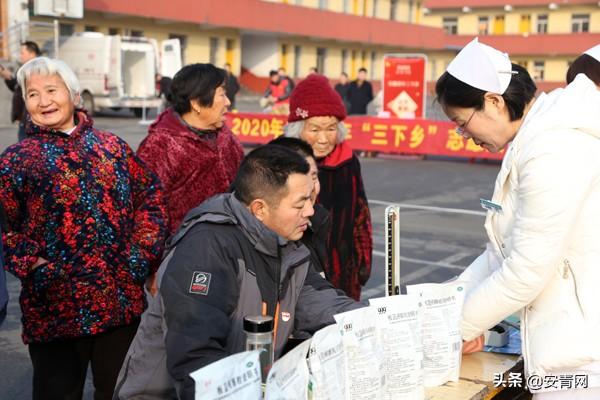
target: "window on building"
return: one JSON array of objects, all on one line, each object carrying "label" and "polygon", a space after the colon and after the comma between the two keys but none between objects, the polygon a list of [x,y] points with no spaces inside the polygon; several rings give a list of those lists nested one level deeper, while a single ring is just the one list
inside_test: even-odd
[{"label": "window on building", "polygon": [[370,78],[372,81],[375,77],[375,72],[377,69],[377,53],[374,51],[372,51],[371,54],[371,63],[369,71],[370,71]]},{"label": "window on building", "polygon": [[225,62],[233,66],[234,62],[235,44],[235,40],[233,39],[226,39],[226,58]]},{"label": "window on building", "polygon": [[109,27],[108,30],[108,35],[113,36],[120,35],[121,33],[121,29],[119,28]]},{"label": "window on building", "polygon": [[300,7],[303,3],[302,0],[295,0],[295,5],[300,5]]},{"label": "window on building", "polygon": [[526,60],[516,60],[515,63],[521,66],[526,69],[528,69],[528,61]]},{"label": "window on building", "polygon": [[286,69],[286,72],[288,68],[287,64],[288,52],[288,45],[286,44],[282,44],[281,47],[281,60],[280,67]]},{"label": "window on building", "polygon": [[505,32],[505,16],[503,15],[499,15],[501,16],[496,16],[494,22],[494,28],[493,33],[497,35],[500,34],[504,34]]},{"label": "window on building", "polygon": [[390,14],[389,18],[390,20],[395,21],[397,18],[398,0],[391,0],[390,9]]},{"label": "window on building", "polygon": [[296,45],[295,47],[294,45],[294,77],[296,77],[296,78],[301,76],[300,70],[301,54],[301,46]]},{"label": "window on building", "polygon": [[59,25],[59,36],[64,37],[72,36],[74,33],[74,25],[72,24],[66,24],[61,22]]},{"label": "window on building", "polygon": [[408,9],[407,22],[411,23],[413,18],[413,9],[414,3],[413,5],[413,0],[409,0],[408,3]]},{"label": "window on building", "polygon": [[519,28],[519,32],[523,34],[532,32],[531,31],[531,15],[526,14],[528,15],[521,15]]},{"label": "window on building", "polygon": [[346,13],[350,13],[350,1],[352,0],[343,0],[343,12]]},{"label": "window on building", "polygon": [[326,54],[327,52],[325,48],[317,48],[317,52],[316,67],[320,74],[326,75]]},{"label": "window on building", "polygon": [[548,32],[548,15],[542,14],[544,15],[538,15],[537,18],[536,28],[536,32],[540,34],[544,34]]},{"label": "window on building", "polygon": [[344,49],[343,49],[341,53],[342,60],[341,67],[341,72],[346,72],[347,74],[349,70],[348,67],[348,50]]},{"label": "window on building", "polygon": [[209,40],[209,63],[214,64],[212,65],[217,65],[218,61],[218,60],[219,38],[215,37],[210,37]]},{"label": "window on building", "polygon": [[131,30],[130,32],[130,36],[133,37],[143,37],[144,35],[143,31],[139,30]]},{"label": "window on building", "polygon": [[319,0],[319,9],[327,10],[328,8],[328,1],[326,0]]},{"label": "window on building", "polygon": [[444,17],[443,20],[443,28],[446,34],[455,35],[458,33],[458,24],[457,17]]},{"label": "window on building", "polygon": [[533,76],[534,80],[544,80],[545,65],[545,61],[534,61]]},{"label": "window on building", "polygon": [[372,17],[375,18],[378,16],[378,0],[372,0]]},{"label": "window on building", "polygon": [[433,59],[429,62],[430,72],[430,81],[435,81],[438,79],[437,72],[437,60]]},{"label": "window on building", "polygon": [[355,15],[359,15],[359,0],[352,0],[352,13]]},{"label": "window on building", "polygon": [[590,18],[589,14],[573,14],[572,19],[572,32],[575,33],[585,32],[589,32],[589,24]]},{"label": "window on building", "polygon": [[181,55],[181,59],[182,65],[185,65],[186,55],[186,51],[187,47],[188,39],[186,35],[176,34],[172,34],[172,33],[168,35],[169,40],[170,39],[179,39],[180,45]]},{"label": "window on building", "polygon": [[487,16],[479,16],[478,19],[478,34],[481,35],[487,35],[489,32],[489,17]]},{"label": "window on building", "polygon": [[84,31],[87,32],[98,32],[98,28],[97,26],[85,25],[84,27]]},{"label": "window on building", "polygon": [[355,78],[356,80],[357,72],[357,65],[356,67],[357,61],[356,62],[357,56],[357,52],[356,50],[352,50],[351,57],[350,72],[349,70],[350,79],[354,80]]},{"label": "window on building", "polygon": [[368,51],[364,50],[362,51],[361,52],[361,63],[360,67],[363,68],[368,68],[367,63],[367,52]]}]

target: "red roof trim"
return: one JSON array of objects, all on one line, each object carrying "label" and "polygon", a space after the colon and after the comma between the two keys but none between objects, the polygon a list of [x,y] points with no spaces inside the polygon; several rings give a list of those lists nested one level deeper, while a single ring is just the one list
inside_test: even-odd
[{"label": "red roof trim", "polygon": [[219,27],[317,38],[388,46],[425,49],[430,50],[444,50],[444,35],[442,29],[413,24],[402,23],[379,19],[361,17],[340,13],[257,0],[229,0],[225,1],[197,0],[153,0],[135,1],[113,0],[85,0],[85,10],[151,18]]}]

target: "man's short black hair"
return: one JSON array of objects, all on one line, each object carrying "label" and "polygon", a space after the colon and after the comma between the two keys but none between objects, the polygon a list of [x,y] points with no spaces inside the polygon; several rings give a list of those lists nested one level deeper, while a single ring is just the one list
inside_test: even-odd
[{"label": "man's short black hair", "polygon": [[270,78],[279,74],[277,70],[270,70],[269,75]]},{"label": "man's short black hair", "polygon": [[180,114],[185,114],[191,110],[190,100],[196,100],[201,107],[212,107],[216,89],[224,84],[226,76],[226,71],[211,64],[205,64],[197,63],[185,66],[175,74],[171,84],[172,103],[174,110]]},{"label": "man's short black hair", "polygon": [[42,54],[41,53],[39,46],[35,42],[31,41],[26,41],[20,44],[25,47],[26,47],[29,52],[35,54],[37,58],[38,57]]},{"label": "man's short black hair", "polygon": [[281,136],[277,138],[270,141],[267,145],[275,145],[285,147],[290,149],[296,152],[305,158],[311,157],[315,160],[314,152],[312,148],[308,143],[303,140],[297,138]]},{"label": "man's short black hair", "polygon": [[357,71],[359,72],[363,72],[367,73],[367,69],[363,67],[362,67]]},{"label": "man's short black hair", "polygon": [[291,149],[276,145],[260,146],[246,155],[239,168],[235,179],[232,185],[235,197],[244,204],[248,205],[256,199],[263,199],[273,206],[277,207],[282,197],[287,196],[287,182],[290,175],[295,174],[301,174],[305,175],[309,173],[309,165],[304,157]]}]

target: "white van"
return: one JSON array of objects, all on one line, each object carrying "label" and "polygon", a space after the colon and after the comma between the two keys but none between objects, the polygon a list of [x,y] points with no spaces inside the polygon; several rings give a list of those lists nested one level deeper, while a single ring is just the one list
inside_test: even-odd
[{"label": "white van", "polygon": [[179,39],[171,39],[161,43],[161,53],[159,53],[157,42],[153,39],[137,37],[109,36],[95,32],[84,32],[62,39],[59,48],[59,58],[65,61],[73,70],[80,80],[83,105],[90,113],[106,108],[130,108],[140,117],[143,108],[159,107],[161,99],[157,97],[155,79],[157,71],[165,71],[164,76],[171,76],[181,68],[181,53]]}]

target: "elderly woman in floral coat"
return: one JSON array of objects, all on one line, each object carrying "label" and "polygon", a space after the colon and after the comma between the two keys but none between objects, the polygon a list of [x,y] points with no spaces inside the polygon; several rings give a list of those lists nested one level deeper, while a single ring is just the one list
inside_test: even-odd
[{"label": "elderly woman in floral coat", "polygon": [[79,100],[79,83],[73,72],[61,61],[41,57],[28,62],[17,72],[30,118],[26,127],[27,138],[7,149],[0,157],[0,200],[7,214],[8,230],[3,236],[6,269],[20,279],[22,287],[20,298],[24,342],[28,345],[33,367],[33,399],[81,399],[88,363],[94,376],[95,399],[110,399],[120,367],[145,307],[144,282],[159,262],[167,232],[166,214],[158,178],[143,165],[125,142],[113,134],[95,129],[89,115],[75,107]]}]

